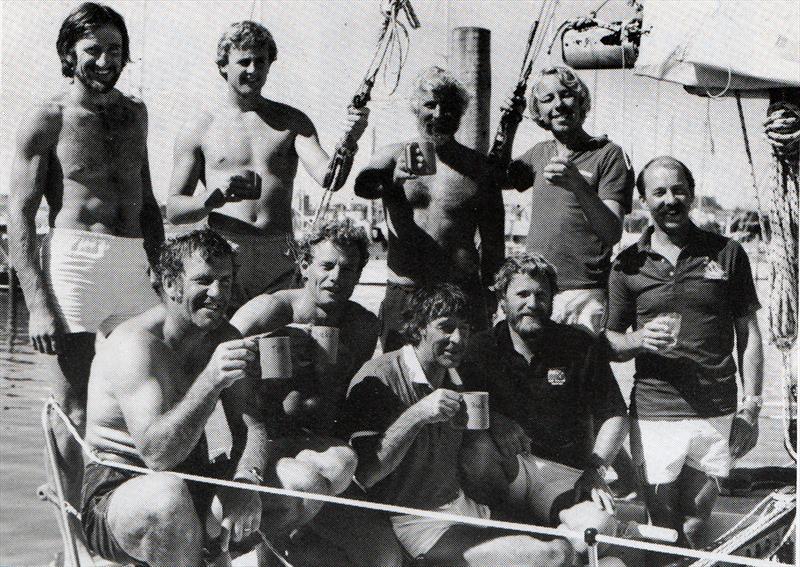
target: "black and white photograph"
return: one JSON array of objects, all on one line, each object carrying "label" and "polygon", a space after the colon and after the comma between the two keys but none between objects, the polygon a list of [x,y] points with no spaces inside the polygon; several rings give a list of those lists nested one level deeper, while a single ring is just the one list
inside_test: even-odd
[{"label": "black and white photograph", "polygon": [[782,0],[4,0],[0,6],[0,567],[789,567],[800,564],[797,543],[798,229],[800,225],[800,3]]}]

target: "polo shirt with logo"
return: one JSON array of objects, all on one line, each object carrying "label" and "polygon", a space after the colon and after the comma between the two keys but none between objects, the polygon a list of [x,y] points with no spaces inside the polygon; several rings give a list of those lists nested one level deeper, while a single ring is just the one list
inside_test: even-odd
[{"label": "polo shirt with logo", "polygon": [[[558,152],[554,139],[537,144],[513,162],[512,166],[528,168],[528,176],[533,176],[531,219],[525,250],[541,254],[557,269],[559,290],[601,288],[606,287],[610,267],[611,247],[606,245],[590,224],[574,192],[549,183],[544,177],[543,169]],[[589,190],[597,194],[601,200],[617,201],[627,213],[631,210],[634,181],[633,171],[627,164],[623,150],[605,137],[596,137],[586,141],[585,146],[571,153],[569,157],[589,185]]]},{"label": "polo shirt with logo", "polygon": [[514,349],[507,321],[502,321],[493,328],[473,335],[469,341],[466,354],[458,370],[467,389],[489,391],[490,409],[516,421],[532,439],[531,450],[536,456],[578,468],[584,468],[593,447],[592,421],[599,426],[611,417],[627,415],[627,407],[610,367],[606,345],[583,330],[550,321],[529,342],[533,355],[530,363]]},{"label": "polo shirt with logo", "polygon": [[609,316],[607,329],[624,333],[630,326],[635,330],[662,313],[678,312],[682,319],[677,344],[669,357],[648,353],[637,354],[632,409],[640,419],[676,419],[725,415],[735,411],[737,403],[736,365],[734,353],[734,320],[760,307],[747,254],[737,241],[700,229],[692,224],[686,246],[682,249],[675,266],[651,248],[652,227],[646,230],[639,241],[621,253],[613,265],[609,285]]},{"label": "polo shirt with logo", "polygon": [[[368,361],[351,381],[340,418],[341,436],[354,441],[366,437],[378,438],[410,407],[434,391],[423,370],[411,345]],[[453,428],[448,421],[423,425],[404,457],[394,471],[366,491],[369,499],[390,504],[427,509],[433,509],[452,502],[461,492],[458,470],[458,461],[462,440],[462,429]],[[457,372],[451,369],[440,387],[463,392],[462,383]]]}]

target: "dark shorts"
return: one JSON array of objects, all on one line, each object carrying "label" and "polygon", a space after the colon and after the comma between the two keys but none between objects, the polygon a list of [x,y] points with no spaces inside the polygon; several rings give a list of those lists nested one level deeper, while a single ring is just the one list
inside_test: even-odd
[{"label": "dark shorts", "polygon": [[[123,564],[146,565],[131,557],[123,550],[114,537],[107,518],[109,504],[114,491],[125,482],[140,475],[138,474],[90,462],[86,465],[84,473],[81,505],[82,525],[90,551],[108,560]],[[210,484],[187,482],[195,509],[203,525],[214,494],[215,486]],[[209,471],[199,471],[194,474],[203,474]]]},{"label": "dark shorts", "polygon": [[[380,339],[383,352],[395,351],[407,342],[403,333],[405,322],[404,314],[409,298],[420,288],[413,285],[407,285],[388,282],[385,297],[381,305],[379,314],[381,325]],[[468,297],[468,318],[473,331],[483,330],[489,326],[489,318],[487,311],[486,302],[480,282],[476,281],[465,284],[456,284]]]}]

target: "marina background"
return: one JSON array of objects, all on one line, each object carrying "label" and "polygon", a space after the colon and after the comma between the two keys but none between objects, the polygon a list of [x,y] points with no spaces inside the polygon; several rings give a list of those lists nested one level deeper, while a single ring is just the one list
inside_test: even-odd
[{"label": "marina background", "polygon": [[[137,0],[107,2],[125,16],[131,37],[132,62],[126,67],[119,85],[123,91],[142,97],[150,113],[149,150],[156,197],[164,203],[172,165],[172,145],[182,122],[198,108],[212,104],[224,85],[214,64],[218,37],[229,23],[250,17],[265,24],[275,36],[280,53],[267,81],[265,96],[292,104],[306,112],[316,124],[323,147],[331,149],[344,130],[340,120],[370,60],[381,19],[378,0],[253,0],[220,2]],[[733,210],[758,208],[733,98],[703,98],[686,93],[680,86],[633,75],[632,71],[580,71],[591,91],[594,106],[586,122],[589,133],[607,134],[627,151],[637,172],[650,157],[668,153],[684,160],[694,172],[710,218],[729,221]],[[35,488],[45,481],[39,413],[48,389],[26,337],[27,315],[19,304],[14,328],[8,329],[8,295],[0,290],[0,535],[0,565],[45,565],[61,546],[51,507],[36,500]],[[416,129],[408,105],[409,86],[419,70],[431,64],[448,67],[450,30],[459,26],[481,26],[492,31],[492,133],[496,127],[500,106],[515,84],[529,28],[541,2],[518,0],[413,0],[422,28],[411,32],[409,56],[397,91],[390,95],[379,81],[374,92],[369,126],[353,169],[363,167],[374,147],[412,137]],[[4,0],[0,5],[2,21],[2,117],[0,121],[0,226],[4,225],[5,204],[16,129],[26,109],[63,86],[55,44],[59,25],[78,1],[34,1]],[[782,446],[780,414],[781,356],[772,346],[766,346],[765,407],[761,419],[761,437],[755,450],[737,465],[745,467],[792,464]],[[768,175],[769,147],[760,135],[767,103],[764,96],[742,100],[760,186]],[[356,292],[356,299],[375,312],[383,294],[385,262],[378,246]],[[379,219],[381,211],[352,195],[352,179],[334,199],[344,214],[362,216],[365,222]],[[524,230],[529,194],[505,193],[510,248],[516,231]],[[297,211],[313,210],[320,194],[318,187],[301,169],[296,186]],[[515,155],[548,136],[531,121],[524,120],[518,131]],[[561,2],[555,23],[596,9],[600,1],[573,0]],[[765,272],[758,240],[746,244],[756,270],[760,298],[767,300]],[[598,17],[609,20],[631,17],[634,11],[621,0],[611,0]],[[614,370],[627,393],[632,381],[632,366],[618,365]],[[550,58],[544,52],[534,68],[544,67]],[[775,13],[779,18],[784,0],[775,0]],[[766,331],[766,309],[761,310],[762,330]],[[13,331],[17,340],[9,350],[9,331]]]}]

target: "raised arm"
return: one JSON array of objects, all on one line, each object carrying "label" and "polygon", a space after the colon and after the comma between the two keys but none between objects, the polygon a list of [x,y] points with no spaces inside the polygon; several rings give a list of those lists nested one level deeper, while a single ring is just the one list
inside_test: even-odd
[{"label": "raised arm", "polygon": [[42,269],[39,262],[35,219],[51,173],[51,156],[58,137],[61,121],[60,113],[52,107],[42,106],[34,109],[23,121],[17,134],[16,149],[11,175],[9,211],[9,247],[11,260],[19,278],[30,315],[29,334],[34,347],[37,351],[48,354],[56,354],[63,331],[51,298],[46,290]]},{"label": "raised arm", "polygon": [[395,181],[395,171],[398,160],[397,155],[401,146],[395,144],[379,148],[373,155],[369,163],[357,176],[354,183],[354,191],[357,196],[367,199],[375,199],[380,198],[393,189]]},{"label": "raised arm", "polygon": [[154,195],[149,164],[149,157],[147,147],[147,112],[143,103],[140,112],[139,122],[144,131],[143,149],[144,153],[142,164],[142,208],[140,214],[140,221],[144,244],[151,267],[157,264],[161,246],[164,240],[164,232],[163,221],[159,205]]},{"label": "raised arm", "polygon": [[480,237],[481,271],[481,278],[483,286],[492,305],[496,302],[495,294],[488,289],[494,282],[494,276],[504,259],[505,255],[504,224],[505,212],[502,194],[493,187],[488,187],[485,196],[484,205],[478,213],[478,229]]},{"label": "raised arm", "polygon": [[[108,364],[107,372],[114,372],[115,391],[129,431],[147,466],[155,470],[170,470],[185,460],[197,444],[223,390],[241,378],[257,376],[257,349],[252,340],[240,339],[222,343],[215,350],[207,366],[198,376],[184,395],[175,405],[168,407],[170,400],[165,397],[168,381],[177,379],[169,374],[169,367],[164,361],[174,354],[155,339],[123,335],[117,342],[108,344],[98,365]],[[113,363],[108,359],[113,351]]]},{"label": "raised arm", "polygon": [[174,224],[181,224],[197,222],[205,218],[215,207],[221,206],[224,202],[214,202],[213,198],[209,201],[215,188],[205,187],[204,191],[195,192],[199,181],[205,185],[205,160],[202,148],[203,139],[212,119],[210,115],[204,114],[198,118],[188,122],[184,125],[176,140],[174,150],[174,163],[166,209],[168,220]]}]

